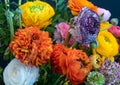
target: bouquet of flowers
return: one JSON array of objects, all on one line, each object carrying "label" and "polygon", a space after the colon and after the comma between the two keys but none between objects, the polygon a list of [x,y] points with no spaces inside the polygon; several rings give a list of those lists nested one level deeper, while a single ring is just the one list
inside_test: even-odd
[{"label": "bouquet of flowers", "polygon": [[0,18],[0,57],[1,61],[8,62],[3,65],[5,66],[0,66],[0,82],[4,85],[63,85],[120,85],[120,59],[119,55],[120,31],[120,26],[118,26],[118,19],[116,18],[110,19],[111,14],[110,11],[99,7],[87,0],[50,0],[52,1],[44,0],[23,0],[13,1],[5,0],[0,2],[0,13],[1,11]]}]

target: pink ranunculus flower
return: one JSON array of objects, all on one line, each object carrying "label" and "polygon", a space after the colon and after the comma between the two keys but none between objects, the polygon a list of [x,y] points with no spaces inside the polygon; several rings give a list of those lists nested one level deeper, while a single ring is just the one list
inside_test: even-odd
[{"label": "pink ranunculus flower", "polygon": [[110,32],[116,37],[120,38],[120,26],[113,26],[107,30]]},{"label": "pink ranunculus flower", "polygon": [[[64,44],[68,33],[70,27],[67,23],[63,22],[60,23],[55,26],[56,28],[55,32],[54,33],[54,40],[57,42],[55,43],[60,43]],[[71,45],[72,45],[74,41],[73,37],[71,37],[69,43]]]},{"label": "pink ranunculus flower", "polygon": [[103,15],[102,18],[103,23],[104,22],[108,20],[109,20],[109,19],[111,15],[110,11],[103,8],[98,8],[98,12],[96,13],[100,16]]}]

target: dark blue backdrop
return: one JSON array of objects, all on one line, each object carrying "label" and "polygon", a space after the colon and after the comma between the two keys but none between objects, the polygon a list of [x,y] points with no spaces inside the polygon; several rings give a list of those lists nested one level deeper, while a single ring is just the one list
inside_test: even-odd
[{"label": "dark blue backdrop", "polygon": [[[102,7],[100,8],[104,8],[110,11],[112,15],[111,18],[118,18],[120,20],[120,0],[89,0],[91,1],[97,6]],[[120,21],[119,23],[120,26]]]}]

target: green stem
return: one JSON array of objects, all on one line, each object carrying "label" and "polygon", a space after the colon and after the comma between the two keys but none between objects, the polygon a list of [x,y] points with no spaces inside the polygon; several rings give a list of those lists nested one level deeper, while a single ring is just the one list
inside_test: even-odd
[{"label": "green stem", "polygon": [[57,11],[57,0],[55,0],[55,5],[56,3],[55,8]]},{"label": "green stem", "polygon": [[58,85],[58,83],[60,80],[64,75],[60,75],[62,76],[59,76],[55,83],[52,85]]},{"label": "green stem", "polygon": [[14,32],[13,22],[13,18],[14,14],[9,10],[9,5],[10,7],[9,2],[10,4],[9,0],[5,0],[5,4],[7,11],[5,13],[7,20],[10,30],[10,35],[12,41],[14,34]]},{"label": "green stem", "polygon": [[[22,21],[21,18],[22,10],[18,8],[19,18],[19,28],[22,28],[22,23],[21,25]],[[19,7],[21,5],[22,1],[23,0],[19,0],[18,3]]]},{"label": "green stem", "polygon": [[65,45],[68,46],[69,46],[69,41],[71,37],[71,34],[68,32],[65,42]]},{"label": "green stem", "polygon": [[19,24],[19,28],[22,28],[22,21],[21,17],[22,13],[22,9],[18,8],[16,10],[18,18]]},{"label": "green stem", "polygon": [[5,3],[6,9],[9,9],[9,0],[5,0]]},{"label": "green stem", "polygon": [[8,24],[10,28],[10,36],[11,40],[13,40],[14,32],[13,19],[14,14],[10,11],[8,9],[5,14],[6,14]]},{"label": "green stem", "polygon": [[21,4],[22,0],[19,0],[18,3],[19,7]]},{"label": "green stem", "polygon": [[21,15],[19,15],[19,28],[22,28],[22,24]]},{"label": "green stem", "polygon": [[43,85],[45,85],[45,84],[47,80],[46,81],[47,73],[47,72],[43,66],[41,66],[41,68],[44,72],[43,79]]},{"label": "green stem", "polygon": [[65,81],[63,85],[70,85],[68,84],[69,82],[70,81],[66,81],[66,83]]},{"label": "green stem", "polygon": [[77,47],[79,43],[76,41],[75,41],[71,47],[74,48],[76,48]]}]

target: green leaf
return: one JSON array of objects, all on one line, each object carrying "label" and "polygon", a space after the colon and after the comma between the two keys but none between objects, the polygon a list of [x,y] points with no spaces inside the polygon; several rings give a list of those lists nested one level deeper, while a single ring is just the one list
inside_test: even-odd
[{"label": "green leaf", "polygon": [[0,75],[3,71],[3,68],[1,66],[0,69]]},{"label": "green leaf", "polygon": [[5,51],[4,56],[4,60],[9,60],[9,56],[10,50],[9,52],[8,47]]},{"label": "green leaf", "polygon": [[64,1],[65,0],[57,0],[59,1],[56,3],[59,7],[60,4],[62,7],[62,5]]},{"label": "green leaf", "polygon": [[1,46],[0,48],[0,52],[1,54],[4,53],[4,50]]},{"label": "green leaf", "polygon": [[0,28],[0,35],[5,36],[6,34],[4,30],[3,29],[5,28]]},{"label": "green leaf", "polygon": [[53,17],[53,22],[55,22],[59,19],[61,15],[59,14]]}]

